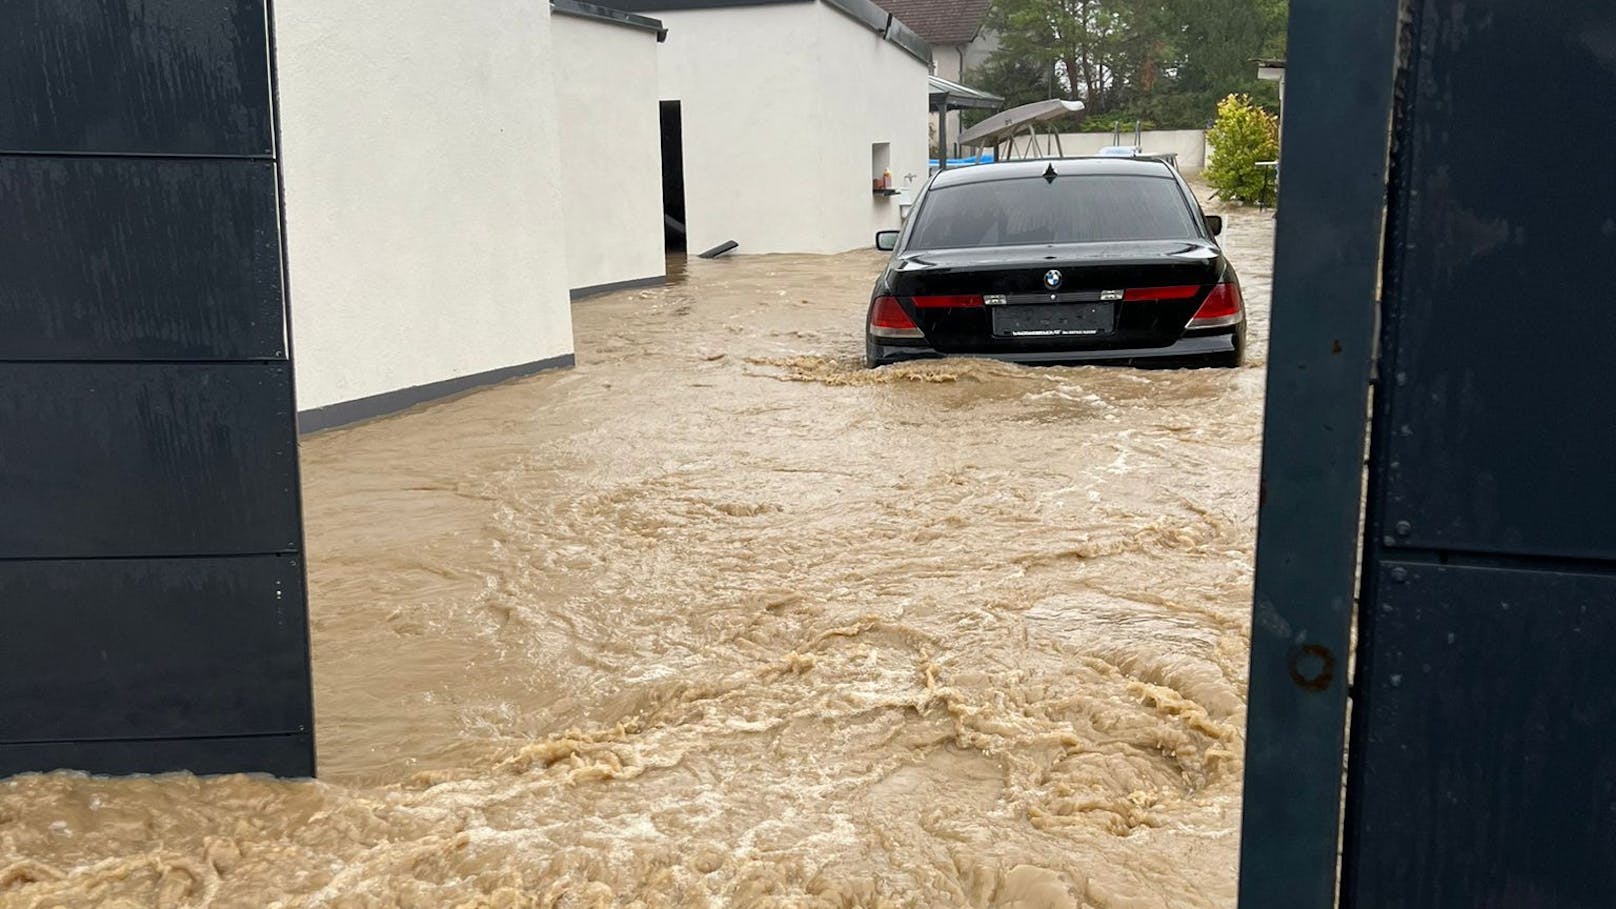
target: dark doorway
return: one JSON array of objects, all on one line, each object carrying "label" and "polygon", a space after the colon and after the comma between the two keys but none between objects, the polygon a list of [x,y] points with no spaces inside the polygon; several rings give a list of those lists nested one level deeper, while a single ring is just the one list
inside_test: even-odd
[{"label": "dark doorway", "polygon": [[664,206],[665,244],[667,250],[683,252],[686,248],[685,224],[686,220],[684,188],[682,134],[682,121],[680,101],[660,102],[662,178]]}]

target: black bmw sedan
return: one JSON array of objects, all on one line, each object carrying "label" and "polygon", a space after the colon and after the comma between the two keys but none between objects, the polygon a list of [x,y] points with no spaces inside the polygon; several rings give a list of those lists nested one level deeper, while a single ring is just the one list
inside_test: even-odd
[{"label": "black bmw sedan", "polygon": [[1190,188],[1167,163],[1146,159],[1089,158],[1003,162],[942,171],[925,186],[903,230],[879,232],[875,245],[894,254],[874,287],[867,318],[866,361],[872,367],[909,359],[950,355],[984,357],[1023,363],[1113,363],[1182,366],[1238,366],[1243,358],[1247,322],[1237,276],[1216,242],[1222,218],[1204,215]]}]

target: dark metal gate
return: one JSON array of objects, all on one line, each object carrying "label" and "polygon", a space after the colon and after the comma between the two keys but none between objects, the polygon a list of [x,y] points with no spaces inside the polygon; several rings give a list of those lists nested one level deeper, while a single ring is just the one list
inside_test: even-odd
[{"label": "dark metal gate", "polygon": [[294,400],[285,300],[270,34],[265,0],[5,0],[0,5],[0,774],[65,767],[112,773],[179,769],[313,775],[313,744]]},{"label": "dark metal gate", "polygon": [[[1254,621],[1241,906],[1319,909],[1345,907],[1605,909],[1616,904],[1616,621],[1616,284],[1616,4],[1443,0],[1355,3],[1297,0],[1292,5],[1285,150]],[[1355,589],[1363,435],[1382,250],[1378,338],[1360,572]],[[1342,749],[1350,693],[1350,730],[1343,806]],[[1356,665],[1348,676],[1349,623],[1356,614]],[[1381,180],[1392,117],[1389,182]]]}]

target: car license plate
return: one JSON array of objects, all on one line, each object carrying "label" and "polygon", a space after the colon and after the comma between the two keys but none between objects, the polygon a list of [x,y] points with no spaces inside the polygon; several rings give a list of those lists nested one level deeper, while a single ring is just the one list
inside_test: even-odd
[{"label": "car license plate", "polygon": [[1021,305],[1009,305],[992,309],[993,332],[996,336],[1029,338],[1044,337],[1088,337],[1111,333],[1114,327],[1114,303],[1069,303],[1065,304]]}]

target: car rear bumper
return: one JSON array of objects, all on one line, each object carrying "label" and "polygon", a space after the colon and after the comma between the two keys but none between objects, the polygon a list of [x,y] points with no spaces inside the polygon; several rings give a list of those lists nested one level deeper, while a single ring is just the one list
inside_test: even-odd
[{"label": "car rear bumper", "polygon": [[[1242,344],[1242,324],[1223,331],[1186,337],[1169,346],[1148,348],[1018,352],[1012,351],[956,352],[946,356],[983,358],[1030,365],[1089,364],[1099,363],[1160,366],[1196,365],[1234,358],[1239,355]],[[868,360],[872,367],[909,360],[945,357],[929,346],[889,344],[875,338],[868,338]]]}]

